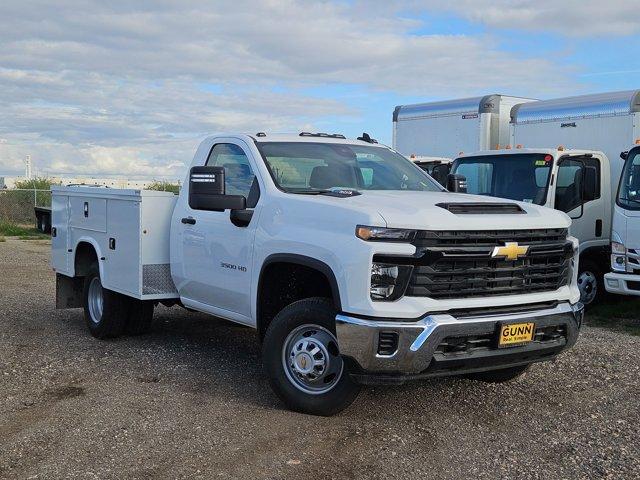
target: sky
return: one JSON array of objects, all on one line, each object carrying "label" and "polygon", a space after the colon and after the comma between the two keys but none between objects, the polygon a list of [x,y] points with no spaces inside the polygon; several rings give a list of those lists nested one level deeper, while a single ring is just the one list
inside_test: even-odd
[{"label": "sky", "polygon": [[30,154],[37,174],[169,179],[181,178],[200,140],[215,132],[338,132],[353,138],[365,131],[382,142],[391,143],[392,113],[396,105],[496,93],[541,98],[640,88],[640,20],[638,0],[413,0],[326,1],[270,0],[265,1],[131,0],[1,0],[0,5],[0,175],[22,175],[25,156]]}]

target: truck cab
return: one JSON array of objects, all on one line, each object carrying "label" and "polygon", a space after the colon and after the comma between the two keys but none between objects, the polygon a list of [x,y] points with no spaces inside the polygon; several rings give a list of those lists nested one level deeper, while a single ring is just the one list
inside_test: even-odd
[{"label": "truck cab", "polygon": [[605,288],[612,293],[626,295],[640,296],[640,146],[636,146],[628,152],[623,152],[622,157],[626,159],[618,190],[614,213],[612,235],[611,272],[605,275]]},{"label": "truck cab", "polygon": [[181,306],[254,328],[262,348],[262,363],[273,390],[292,410],[327,416],[346,408],[356,397],[362,384],[394,384],[441,375],[466,375],[481,381],[504,382],[522,375],[532,363],[553,359],[576,343],[584,312],[577,283],[578,240],[569,234],[570,219],[565,213],[538,205],[449,192],[408,159],[365,135],[356,141],[334,134],[269,135],[262,133],[213,135],[199,144],[179,194],[98,188],[53,187],[52,263],[57,275],[57,307],[82,308],[89,331],[99,339],[148,330],[156,303]]},{"label": "truck cab", "polygon": [[580,268],[578,283],[581,290],[581,301],[587,305],[595,301],[604,291],[602,279],[609,266],[609,250],[612,210],[611,177],[609,161],[606,155],[598,151],[571,149],[566,150],[561,148],[555,149],[516,148],[463,154],[454,160],[450,173],[466,177],[468,193],[510,199],[555,209],[565,213],[573,220],[569,231],[580,240]]}]

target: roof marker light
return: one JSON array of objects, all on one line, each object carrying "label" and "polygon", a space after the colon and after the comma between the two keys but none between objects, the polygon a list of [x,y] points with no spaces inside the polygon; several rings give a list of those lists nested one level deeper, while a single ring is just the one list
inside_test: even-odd
[{"label": "roof marker light", "polygon": [[559,145],[557,149],[559,151],[564,151],[565,149],[565,147],[561,145]]},{"label": "roof marker light", "polygon": [[521,144],[517,144],[516,147],[516,149],[522,149],[523,147],[523,145]]}]

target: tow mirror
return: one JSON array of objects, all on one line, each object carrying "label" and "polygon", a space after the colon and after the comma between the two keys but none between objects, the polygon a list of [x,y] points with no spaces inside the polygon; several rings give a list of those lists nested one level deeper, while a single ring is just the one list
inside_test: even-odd
[{"label": "tow mirror", "polygon": [[456,174],[449,174],[447,177],[446,187],[448,191],[452,192],[463,193],[467,193],[467,180],[464,175]]},{"label": "tow mirror", "polygon": [[199,210],[213,211],[236,210],[242,210],[246,208],[246,200],[244,196],[240,195],[225,195],[225,172],[224,167],[216,166],[199,166],[191,168],[189,180],[189,205],[192,209]]}]

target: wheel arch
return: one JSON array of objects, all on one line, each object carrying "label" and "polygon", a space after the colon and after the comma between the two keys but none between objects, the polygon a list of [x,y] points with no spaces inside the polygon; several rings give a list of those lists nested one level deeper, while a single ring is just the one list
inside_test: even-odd
[{"label": "wheel arch", "polygon": [[318,275],[326,281],[334,307],[338,311],[342,310],[341,296],[337,279],[333,269],[326,263],[315,258],[299,254],[281,253],[269,255],[262,264],[259,276],[255,301],[256,310],[256,326],[261,339],[266,329],[272,318],[265,318],[264,297],[267,293],[265,290],[265,279],[268,279],[270,269],[277,267],[300,267]]}]

